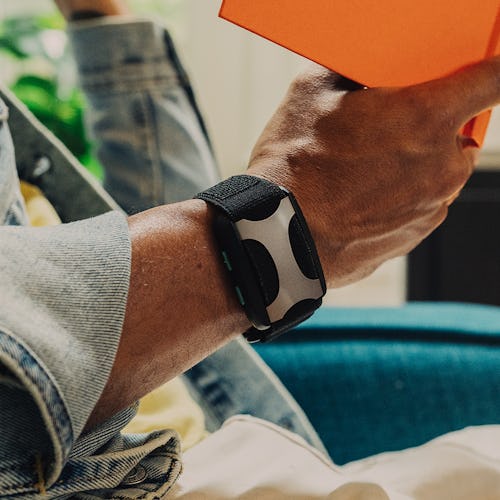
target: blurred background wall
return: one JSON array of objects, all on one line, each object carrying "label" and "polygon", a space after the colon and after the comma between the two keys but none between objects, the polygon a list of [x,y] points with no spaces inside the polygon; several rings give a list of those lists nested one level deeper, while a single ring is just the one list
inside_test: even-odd
[{"label": "blurred background wall", "polygon": [[[290,81],[307,63],[304,59],[216,17],[222,0],[131,0],[130,3],[137,13],[146,13],[170,28],[178,44],[180,53],[191,76],[215,146],[215,150],[224,176],[240,172],[245,168],[251,148],[263,127],[284,94]],[[402,258],[388,262],[370,277],[357,284],[328,293],[328,303],[332,305],[393,305],[403,303],[406,293],[406,260]],[[0,0],[0,17],[53,11],[53,5],[50,0]],[[487,168],[500,163],[500,113],[494,113],[482,157],[482,164]],[[8,79],[16,69],[3,55],[0,60],[4,77]],[[67,79],[73,78],[68,72]]]}]

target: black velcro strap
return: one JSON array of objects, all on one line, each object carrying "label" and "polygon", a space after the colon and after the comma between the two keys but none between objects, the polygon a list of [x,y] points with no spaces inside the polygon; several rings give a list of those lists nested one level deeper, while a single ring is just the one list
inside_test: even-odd
[{"label": "black velcro strap", "polygon": [[257,220],[265,218],[269,214],[273,213],[277,207],[277,202],[287,196],[287,192],[275,184],[259,177],[248,175],[237,175],[230,178],[203,192],[196,195],[195,197],[211,203],[219,208],[228,216],[231,221],[235,222],[243,218],[249,218]]}]

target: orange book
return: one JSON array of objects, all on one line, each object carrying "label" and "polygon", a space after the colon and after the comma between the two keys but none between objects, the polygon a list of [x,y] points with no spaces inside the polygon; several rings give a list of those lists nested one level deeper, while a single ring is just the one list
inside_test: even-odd
[{"label": "orange book", "polygon": [[[500,53],[500,0],[482,0],[478,3],[466,0],[254,0],[224,0],[220,12],[221,17],[264,37],[366,86],[398,86],[414,84],[444,76],[470,64]],[[483,142],[490,114],[487,112],[468,123],[464,131],[479,144]]]}]

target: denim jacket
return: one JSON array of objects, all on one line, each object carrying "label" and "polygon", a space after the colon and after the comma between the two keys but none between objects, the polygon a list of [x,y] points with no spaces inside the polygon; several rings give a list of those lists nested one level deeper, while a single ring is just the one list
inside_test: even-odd
[{"label": "denim jacket", "polygon": [[[5,89],[0,106],[0,221],[0,337],[0,498],[160,498],[169,490],[181,471],[180,450],[177,433],[167,430],[146,435],[123,435],[119,432],[135,414],[135,408],[128,408],[88,434],[82,430],[106,383],[118,344],[126,305],[130,267],[130,245],[126,220],[111,197],[87,175],[58,140],[45,131]],[[196,191],[217,181],[217,174],[203,127],[190,100],[193,98],[183,72],[171,62],[173,47],[165,31],[149,21],[82,23],[70,30],[83,85],[91,102],[93,128],[99,136],[99,154],[107,166],[106,186],[129,212],[166,202],[189,198]],[[20,227],[27,222],[19,193],[17,170],[21,177],[40,186],[66,222],[87,219],[53,228]],[[127,175],[126,168],[133,169],[138,162],[144,172],[140,183],[134,175]],[[164,151],[155,157],[152,153],[159,138]],[[158,120],[154,127],[148,126],[149,120]],[[88,182],[93,189],[81,189]],[[116,212],[97,215],[115,208]]]},{"label": "denim jacket", "polygon": [[[167,430],[144,435],[126,435],[119,432],[135,414],[134,406],[123,411],[87,434],[82,430],[106,383],[118,345],[126,303],[130,266],[130,244],[126,221],[120,206],[131,213],[160,204],[186,199],[217,181],[218,175],[204,125],[195,102],[193,92],[167,32],[148,20],[120,19],[77,23],[70,30],[81,81],[89,102],[88,119],[95,136],[98,154],[106,169],[105,190],[92,179],[57,139],[47,132],[8,91],[2,90],[0,104],[0,389],[0,497],[18,499],[43,498],[163,498],[182,471],[177,433]],[[251,413],[293,430],[321,449],[321,444],[305,415],[274,375],[245,343],[236,340],[189,371],[185,380],[206,414],[208,427],[214,430],[228,417],[237,413]],[[66,224],[53,228],[28,228],[16,174],[42,188]]]}]

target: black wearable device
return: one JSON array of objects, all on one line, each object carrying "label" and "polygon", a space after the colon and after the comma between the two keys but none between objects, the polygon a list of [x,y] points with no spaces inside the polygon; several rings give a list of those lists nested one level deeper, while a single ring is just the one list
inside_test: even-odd
[{"label": "black wearable device", "polygon": [[239,301],[253,325],[244,335],[250,342],[269,341],[308,318],[321,304],[326,287],[322,269],[312,237],[299,206],[292,194],[282,187],[258,177],[247,175],[240,175],[231,177],[195,196],[213,205],[218,209],[214,221],[214,232],[224,264],[229,273]]}]

